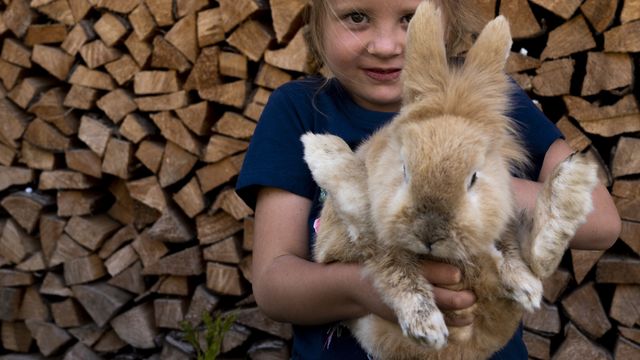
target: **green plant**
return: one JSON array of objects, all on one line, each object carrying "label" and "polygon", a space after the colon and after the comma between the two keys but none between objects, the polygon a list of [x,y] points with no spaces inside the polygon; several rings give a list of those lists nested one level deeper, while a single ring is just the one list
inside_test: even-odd
[{"label": "green plant", "polygon": [[196,352],[197,360],[215,360],[220,353],[223,339],[225,334],[229,331],[236,318],[235,314],[231,313],[224,315],[217,313],[214,320],[206,310],[203,314],[204,332],[206,348],[204,353],[200,346],[198,329],[193,327],[190,322],[184,321],[181,324],[184,334],[184,339],[192,345]]}]

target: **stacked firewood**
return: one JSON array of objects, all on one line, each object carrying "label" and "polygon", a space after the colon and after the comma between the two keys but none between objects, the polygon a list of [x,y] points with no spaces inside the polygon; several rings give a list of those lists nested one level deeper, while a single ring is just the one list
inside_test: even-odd
[{"label": "stacked firewood", "polygon": [[[232,189],[250,138],[271,91],[283,83],[315,71],[303,34],[306,0],[4,0],[0,5],[0,218],[0,359],[58,357],[66,359],[123,358],[188,359],[195,350],[183,337],[186,322],[203,331],[203,314],[234,314],[236,321],[224,338],[222,350],[227,358],[288,358],[292,327],[268,319],[257,309],[251,293],[252,212]],[[587,152],[601,165],[601,179],[611,190],[624,222],[618,243],[608,251],[568,251],[561,267],[545,285],[545,303],[541,310],[525,317],[525,339],[532,358],[640,359],[640,137],[640,112],[634,87],[635,67],[640,49],[640,0],[484,0],[476,2],[487,20],[500,12],[510,18],[515,41],[507,70],[561,129],[574,149]]]}]

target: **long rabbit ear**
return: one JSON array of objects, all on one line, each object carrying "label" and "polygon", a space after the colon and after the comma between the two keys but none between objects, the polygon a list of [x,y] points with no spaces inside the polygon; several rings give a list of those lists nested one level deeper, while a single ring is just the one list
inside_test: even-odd
[{"label": "long rabbit ear", "polygon": [[424,1],[418,7],[409,25],[405,55],[405,63],[403,73],[403,100],[406,105],[412,103],[423,96],[430,96],[442,94],[447,82],[449,74],[444,38],[444,26],[441,11],[432,1]]},{"label": "long rabbit ear", "polygon": [[479,91],[486,97],[495,97],[499,98],[507,93],[505,86],[509,85],[504,71],[506,62],[511,48],[512,42],[508,20],[503,16],[498,16],[486,25],[471,48],[468,52],[463,67],[463,76],[466,81],[472,78],[477,81],[468,84],[471,91]]}]

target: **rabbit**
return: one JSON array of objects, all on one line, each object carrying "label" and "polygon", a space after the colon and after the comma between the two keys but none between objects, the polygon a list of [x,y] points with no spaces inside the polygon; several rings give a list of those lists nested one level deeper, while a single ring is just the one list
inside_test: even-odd
[{"label": "rabbit", "polygon": [[[580,154],[574,154],[557,166],[544,184],[532,214],[524,214],[516,209],[511,188],[511,172],[526,168],[528,160],[513,123],[505,114],[508,107],[508,95],[512,85],[503,70],[512,43],[507,20],[500,15],[486,25],[469,51],[462,66],[450,66],[445,52],[442,15],[439,8],[429,0],[420,4],[408,28],[402,104],[399,114],[353,151],[341,138],[332,135],[306,133],[301,137],[304,147],[304,158],[315,180],[328,194],[320,217],[321,221],[313,251],[314,261],[323,262],[360,262],[385,302],[396,313],[398,323],[392,323],[372,314],[345,322],[363,348],[375,359],[485,359],[502,347],[513,335],[525,311],[533,311],[541,305],[542,281],[557,268],[569,242],[592,208],[591,193],[597,182],[596,167]],[[443,314],[436,306],[431,286],[419,272],[419,259],[431,258],[457,265],[464,274],[461,287],[475,291],[477,302],[471,309],[475,320],[471,326],[447,329]]]}]

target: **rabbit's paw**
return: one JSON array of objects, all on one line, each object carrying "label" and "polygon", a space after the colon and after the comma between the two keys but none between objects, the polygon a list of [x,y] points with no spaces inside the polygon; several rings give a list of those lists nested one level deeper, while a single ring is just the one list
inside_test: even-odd
[{"label": "rabbit's paw", "polygon": [[530,273],[523,272],[518,275],[519,279],[512,279],[516,281],[508,290],[512,299],[522,305],[525,310],[529,312],[533,312],[540,308],[543,292],[543,287],[541,281]]},{"label": "rabbit's paw", "polygon": [[[403,308],[398,314],[398,321],[404,335],[409,337],[430,348],[437,349],[441,349],[447,344],[448,330],[441,312],[433,306],[429,306],[423,302],[418,300],[416,304],[412,304]],[[418,304],[422,302],[423,305]]]}]

